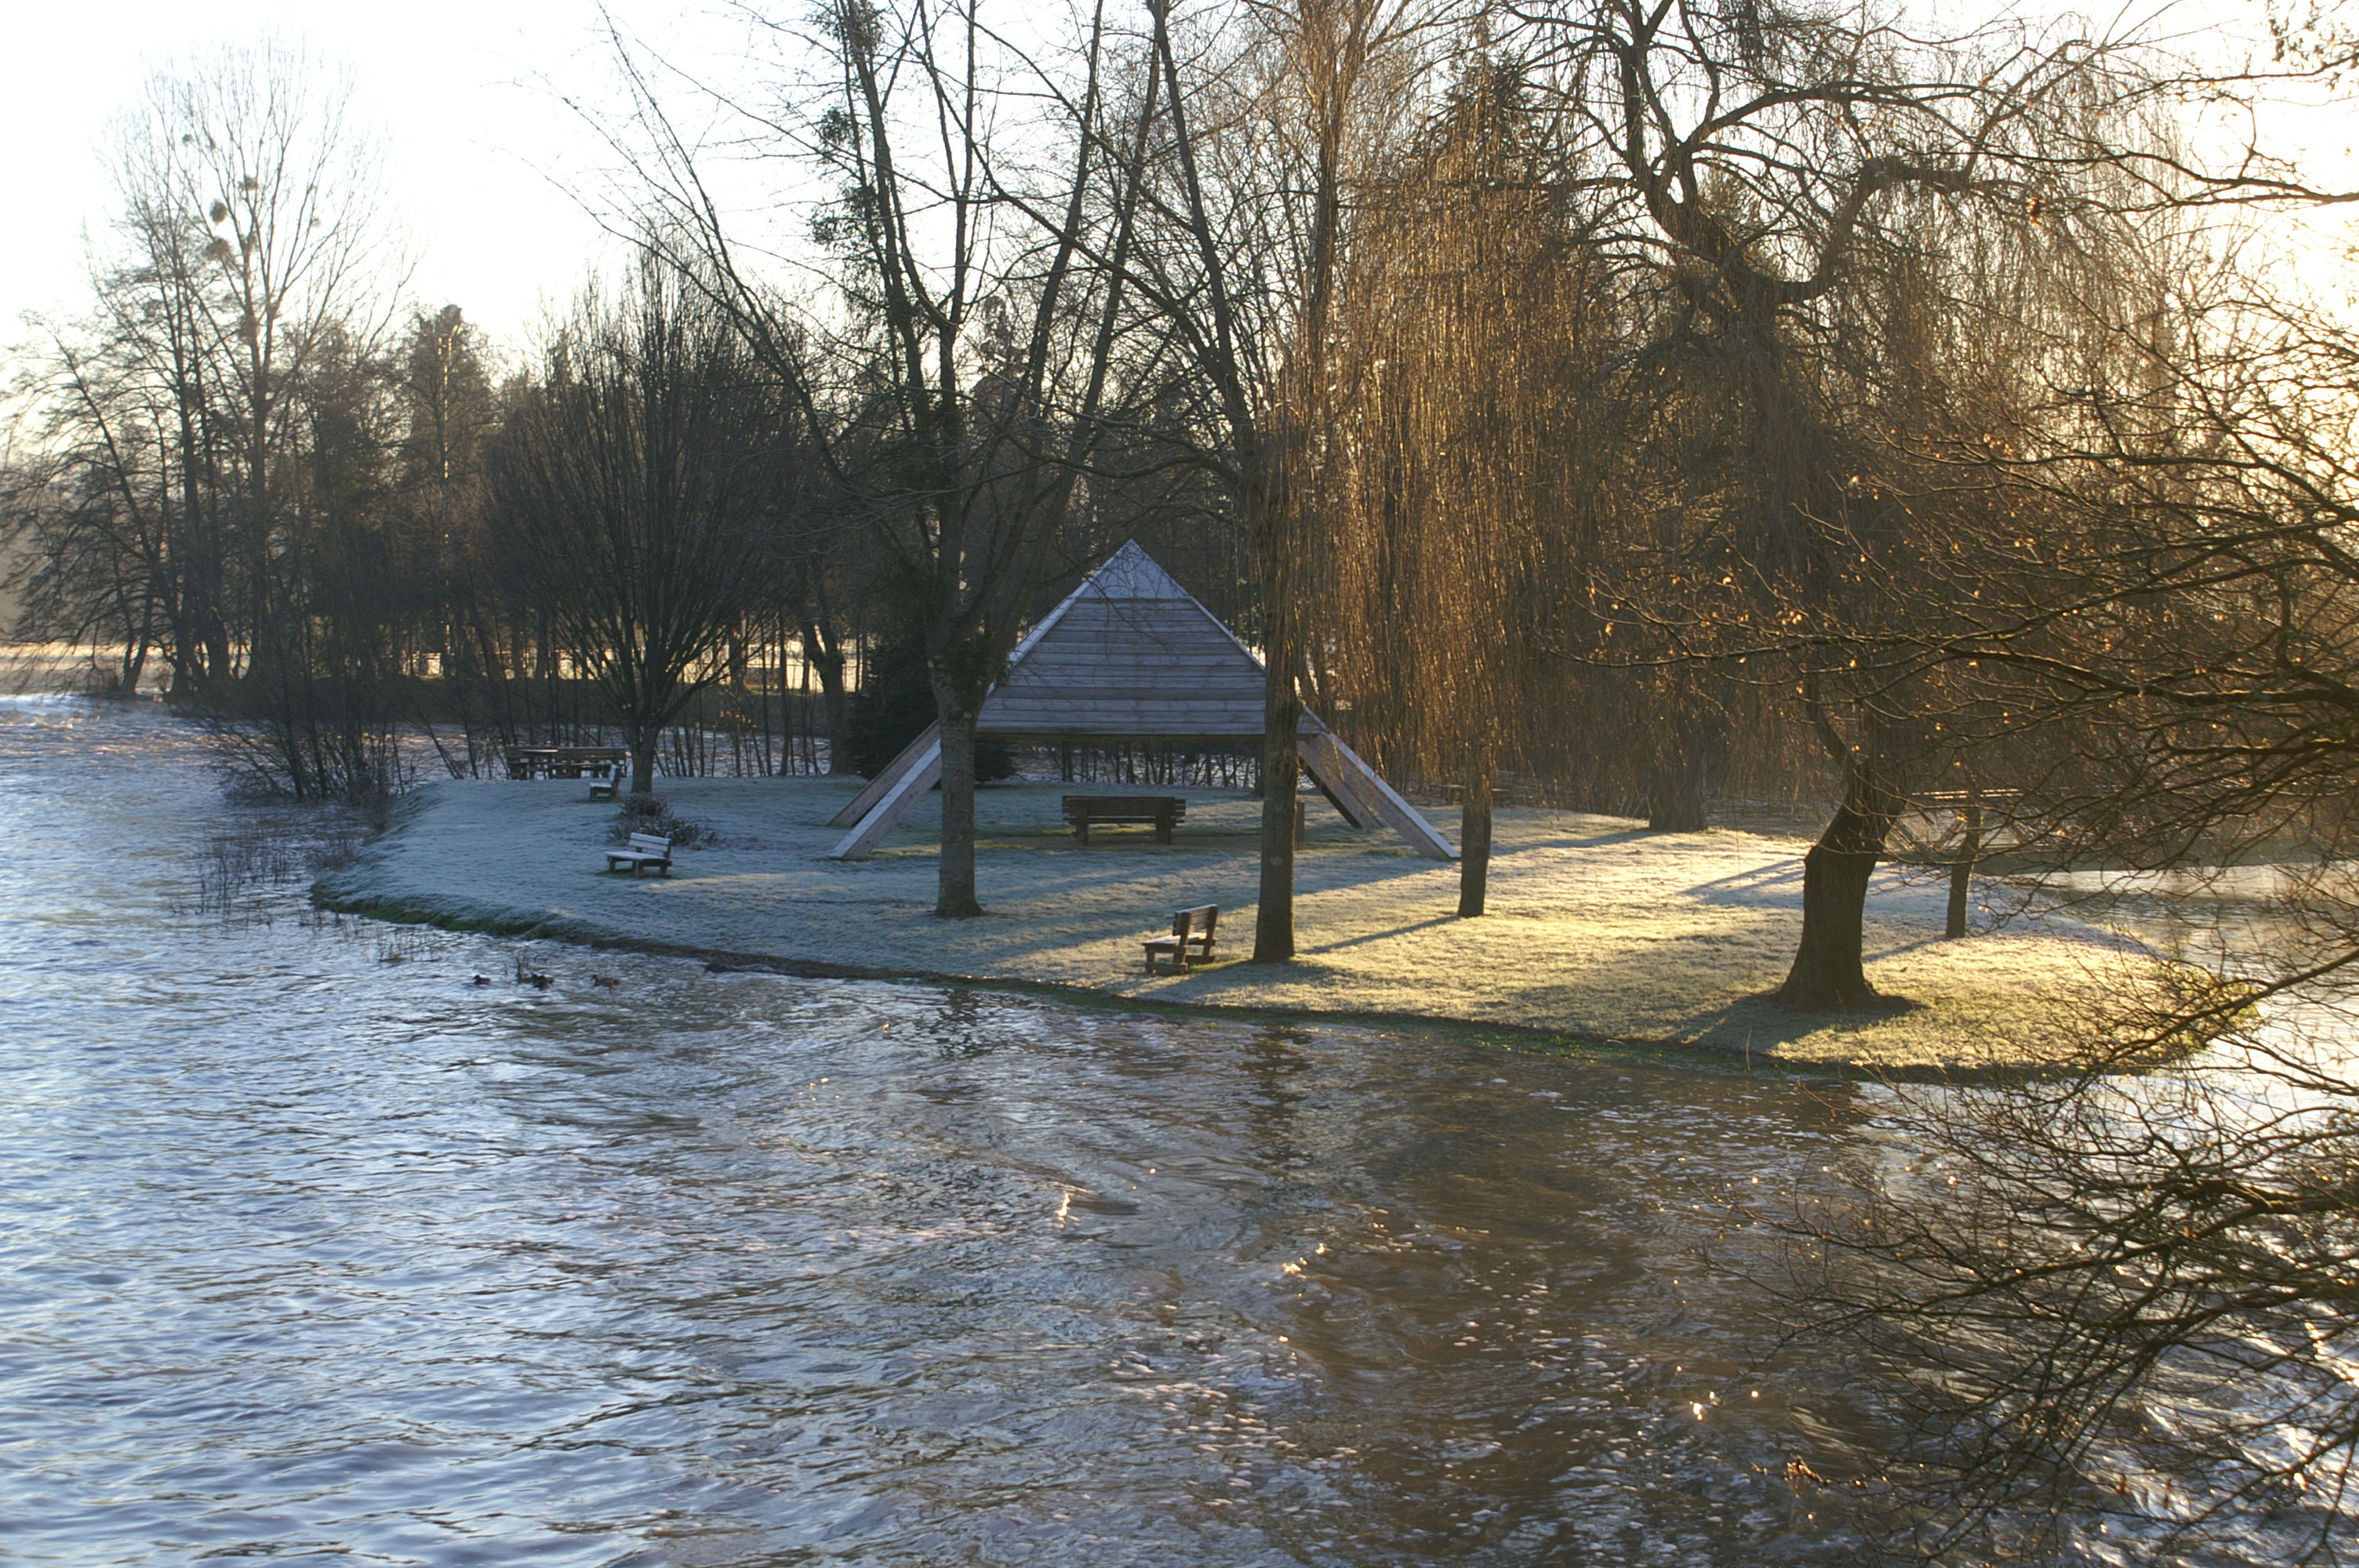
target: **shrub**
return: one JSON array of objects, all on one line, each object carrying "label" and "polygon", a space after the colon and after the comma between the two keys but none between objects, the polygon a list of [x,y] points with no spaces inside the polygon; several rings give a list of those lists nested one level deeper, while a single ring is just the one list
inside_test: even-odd
[{"label": "shrub", "polygon": [[626,795],[621,802],[615,821],[608,834],[611,842],[625,843],[634,832],[669,838],[676,849],[712,847],[715,838],[701,825],[675,816],[664,796],[650,792]]}]

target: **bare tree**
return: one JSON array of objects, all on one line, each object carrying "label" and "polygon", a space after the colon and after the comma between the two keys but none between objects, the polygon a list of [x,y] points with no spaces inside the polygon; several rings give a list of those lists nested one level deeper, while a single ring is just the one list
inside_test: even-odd
[{"label": "bare tree", "polygon": [[346,88],[301,50],[267,43],[208,55],[150,77],[137,109],[119,123],[112,152],[122,212],[92,264],[97,316],[84,327],[59,336],[50,380],[49,449],[65,453],[79,499],[61,519],[51,557],[92,568],[50,575],[59,616],[82,621],[63,587],[71,578],[118,604],[114,614],[135,643],[152,634],[172,664],[174,694],[228,705],[239,680],[281,629],[280,547],[299,483],[280,474],[299,462],[306,429],[299,392],[320,355],[374,352],[393,297],[372,159],[343,114]]},{"label": "bare tree", "polygon": [[588,292],[547,348],[542,381],[519,400],[490,462],[490,495],[497,546],[575,659],[620,715],[631,754],[631,791],[650,789],[659,732],[723,672],[723,645],[762,589],[760,550],[768,510],[800,462],[800,422],[784,391],[745,348],[730,319],[648,253],[618,295]]},{"label": "bare tree", "polygon": [[[2017,786],[2006,810],[2060,862],[2088,872],[2172,868],[2191,889],[2226,864],[2263,889],[2213,927],[2188,919],[2176,968],[2095,1019],[2072,1069],[2027,1082],[1897,1095],[1889,1131],[1854,1167],[1853,1202],[1800,1216],[1800,1285],[1815,1325],[1918,1367],[1905,1465],[1916,1548],[1963,1557],[2067,1551],[2100,1528],[2153,1557],[2191,1560],[2225,1540],[2250,1559],[2345,1561],[2359,1445],[2353,1281],[2359,1264],[2359,1087],[2350,1052],[2359,944],[2348,798],[2359,737],[2359,570],[2349,538],[2359,515],[2359,341],[2347,319],[2296,307],[2232,263],[2237,232],[2205,234],[2159,219],[2143,249],[2113,248],[2101,265],[2017,269],[2071,285],[2052,308],[2012,309],[1975,346],[2001,373],[1973,423],[1909,427],[1909,504],[1950,522],[1945,550],[1919,562],[1920,625],[1886,627],[1875,654],[1935,676],[1969,762]],[[2065,244],[2070,226],[2050,216],[2042,240]]]},{"label": "bare tree", "polygon": [[1854,1206],[1768,1217],[1795,1235],[1795,1311],[1814,1333],[1913,1371],[1902,1397],[1911,1425],[1888,1473],[1907,1513],[1896,1522],[1916,1552],[1984,1562],[1994,1546],[2036,1559],[2091,1544],[2105,1529],[2164,1560],[2192,1560],[2204,1538],[2245,1541],[2259,1560],[2337,1562],[2352,1514],[2359,1406],[2344,1369],[2355,1346],[2347,1281],[2359,1261],[2359,1130],[2348,1077],[2319,1074],[2319,1055],[2249,1039],[2195,1070],[2123,1079],[2099,1070],[1978,1092],[1904,1091],[1853,1168]]},{"label": "bare tree", "polygon": [[1160,432],[1185,460],[1213,477],[1233,505],[1258,568],[1258,633],[1267,673],[1262,768],[1263,806],[1254,961],[1286,962],[1295,955],[1293,826],[1307,640],[1299,569],[1335,470],[1334,312],[1350,235],[1350,191],[1390,126],[1406,113],[1423,15],[1405,0],[1305,0],[1244,13],[1231,28],[1181,21],[1168,0],[1147,0],[1152,84],[1142,96],[1137,168],[1145,183],[1136,240],[1124,254],[1093,254],[1140,301],[1141,326],[1172,380]]},{"label": "bare tree", "polygon": [[[2082,205],[2161,205],[2179,163],[2140,142],[2140,109],[2156,82],[2122,52],[2076,41],[2038,48],[2011,24],[1928,42],[1868,18],[1764,5],[1738,7],[1597,0],[1536,21],[1569,116],[1584,124],[1606,213],[1594,232],[1636,284],[1659,290],[1658,330],[1684,419],[1682,444],[1710,479],[1651,514],[1677,527],[1618,559],[1599,585],[1609,612],[1599,631],[1663,633],[1664,657],[1762,658],[1775,642],[1791,696],[1843,778],[1843,800],[1806,860],[1803,933],[1781,998],[1806,1008],[1872,1001],[1858,949],[1867,881],[1919,771],[1943,750],[1925,666],[1864,635],[1916,613],[1923,566],[1942,549],[1881,469],[1873,362],[1896,346],[1875,281],[1919,265],[1928,210],[1968,214],[1982,232],[2023,234]],[[1647,611],[1650,600],[1681,607],[1667,618]]]},{"label": "bare tree", "polygon": [[278,630],[271,562],[281,510],[280,454],[296,442],[299,414],[289,395],[334,340],[373,353],[389,320],[399,273],[384,265],[375,172],[358,131],[344,119],[351,91],[301,49],[266,42],[226,52],[187,71],[154,79],[144,120],[125,140],[125,197],[155,240],[150,254],[181,268],[180,236],[201,222],[201,259],[193,270],[204,294],[190,323],[195,350],[209,362],[213,394],[224,405],[206,416],[223,448],[229,521],[252,601],[245,615],[249,662],[268,658]]},{"label": "bare tree", "polygon": [[1379,760],[1458,778],[1462,791],[1460,915],[1481,915],[1485,906],[1495,773],[1527,735],[1516,714],[1538,628],[1544,534],[1566,526],[1565,474],[1581,467],[1584,394],[1593,390],[1603,291],[1585,269],[1556,147],[1513,61],[1485,55],[1473,59],[1395,175],[1367,191],[1340,313],[1343,492],[1328,514],[1318,554],[1332,618],[1336,687]]},{"label": "bare tree", "polygon": [[[815,228],[842,267],[838,318],[790,308],[751,273],[687,143],[675,134],[647,76],[633,70],[650,146],[634,155],[681,274],[730,311],[740,330],[795,392],[828,473],[857,508],[897,580],[920,585],[923,634],[941,746],[942,833],[936,914],[957,918],[981,914],[974,871],[974,729],[984,698],[1016,641],[1101,427],[1121,287],[1075,262],[1087,249],[1119,248],[1125,202],[1101,212],[1087,203],[1103,163],[1095,140],[1071,142],[1043,175],[1024,177],[999,128],[1007,74],[1030,70],[984,22],[977,4],[902,6],[842,0],[823,12],[818,42],[833,69],[810,121],[763,123],[761,130],[811,157],[835,182],[836,197]],[[1079,102],[1095,114],[1105,56],[1102,16],[1075,43]]]}]

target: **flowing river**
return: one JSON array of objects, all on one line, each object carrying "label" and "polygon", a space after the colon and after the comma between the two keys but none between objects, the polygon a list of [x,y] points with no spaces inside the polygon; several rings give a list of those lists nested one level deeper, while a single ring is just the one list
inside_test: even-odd
[{"label": "flowing river", "polygon": [[[1147,1017],[986,992],[708,972],[701,966],[315,915],[299,877],[222,907],[218,837],[248,830],[252,811],[225,804],[194,731],[149,707],[19,697],[0,710],[0,1562],[89,1565],[256,1556],[297,1563],[1734,1563],[1844,1562],[1856,1543],[1787,1465],[1836,1476],[1875,1468],[1875,1393],[1845,1366],[1775,1355],[1775,1304],[1740,1279],[1767,1253],[1728,1218],[1731,1193],[1808,1176],[1866,1125],[1854,1091],[1709,1070],[1526,1055],[1412,1033]],[[555,981],[544,991],[512,979],[518,956]]]}]

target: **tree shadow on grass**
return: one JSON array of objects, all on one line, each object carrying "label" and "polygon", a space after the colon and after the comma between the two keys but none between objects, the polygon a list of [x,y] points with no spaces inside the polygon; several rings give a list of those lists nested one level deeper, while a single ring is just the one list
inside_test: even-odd
[{"label": "tree shadow on grass", "polygon": [[1249,1006],[1263,999],[1253,995],[1238,996],[1239,992],[1256,991],[1274,984],[1310,986],[1337,985],[1333,1010],[1341,1013],[1352,1011],[1349,986],[1353,975],[1299,957],[1285,964],[1256,964],[1250,960],[1251,939],[1249,931],[1243,947],[1234,955],[1225,954],[1211,966],[1192,966],[1183,977],[1171,977],[1184,982],[1182,987],[1166,988],[1161,994],[1174,1000]]},{"label": "tree shadow on grass", "polygon": [[1495,844],[1495,857],[1505,859],[1517,853],[1541,849],[1574,849],[1611,848],[1663,836],[1641,827],[1624,829],[1559,833],[1533,838],[1517,838]]},{"label": "tree shadow on grass", "polygon": [[1299,953],[1305,955],[1330,953],[1454,924],[1457,916],[1446,914],[1335,941],[1318,944],[1299,948]]},{"label": "tree shadow on grass", "polygon": [[1800,910],[1803,865],[1798,857],[1790,861],[1780,861],[1747,869],[1696,883],[1684,890],[1687,895],[1703,903],[1721,906],[1772,906]]},{"label": "tree shadow on grass", "polygon": [[1745,1050],[1766,1054],[1830,1030],[1863,1030],[1923,1011],[1927,1004],[1907,997],[1879,996],[1858,1006],[1831,1009],[1797,1008],[1777,1000],[1772,992],[1760,992],[1697,1013],[1681,1022],[1674,1036],[1680,1043],[1722,1050]]}]

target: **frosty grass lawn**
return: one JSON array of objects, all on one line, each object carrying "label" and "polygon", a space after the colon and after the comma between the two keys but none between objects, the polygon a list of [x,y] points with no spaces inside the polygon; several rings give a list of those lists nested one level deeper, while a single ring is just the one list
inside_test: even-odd
[{"label": "frosty grass lawn", "polygon": [[[1149,829],[1095,829],[1089,848],[1076,846],[1059,816],[1060,785],[998,785],[978,792],[978,878],[986,916],[962,922],[933,919],[939,796],[916,809],[865,863],[823,859],[840,833],[826,823],[858,787],[827,780],[666,780],[673,812],[718,836],[713,847],[679,850],[670,878],[608,874],[601,868],[614,810],[573,783],[437,783],[416,793],[356,864],[321,880],[322,903],[403,918],[770,960],[810,972],[1040,983],[1160,1003],[1331,1015],[1426,1018],[1551,1032],[1585,1041],[1701,1048],[1765,1063],[1974,1067],[2038,1061],[2058,1053],[2072,1021],[2103,998],[2142,987],[2154,967],[2143,950],[2092,925],[2054,914],[1953,942],[1940,939],[1945,883],[1880,871],[1867,907],[1868,975],[1878,990],[1921,1004],[1897,1015],[1799,1014],[1757,999],[1781,981],[1799,932],[1802,840],[1730,830],[1658,836],[1623,819],[1520,808],[1498,814],[1486,917],[1455,920],[1457,868],[1417,858],[1387,831],[1359,832],[1313,800],[1309,845],[1298,855],[1297,962],[1251,966],[1259,803],[1234,793],[1184,790],[1189,816],[1172,846],[1157,846]],[[1167,927],[1175,908],[1219,903],[1220,961],[1181,976],[1144,974],[1140,938]]]}]

